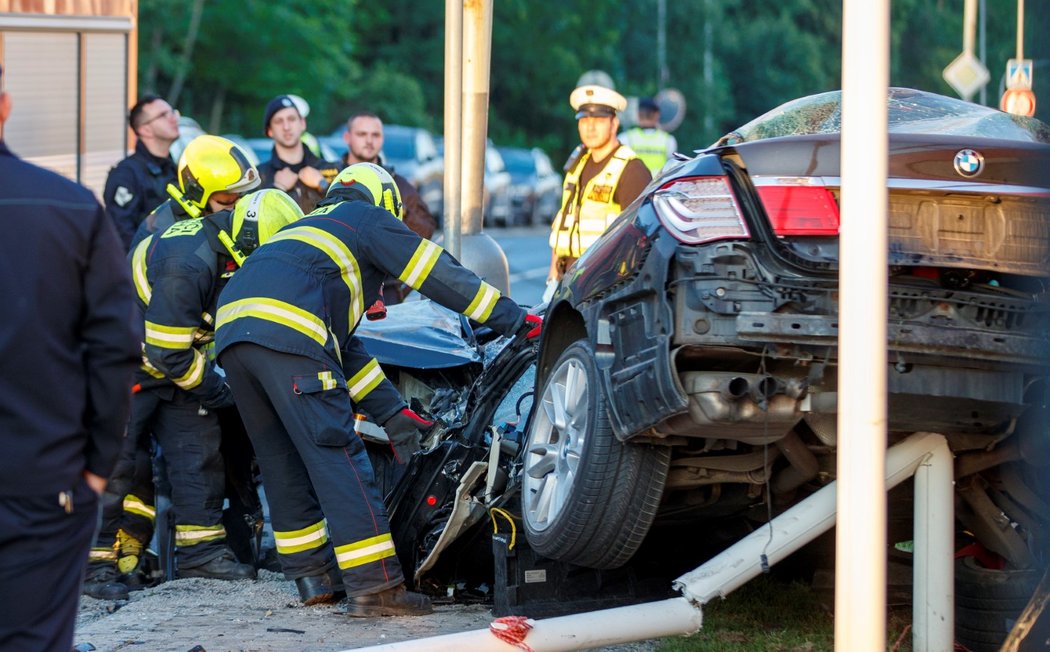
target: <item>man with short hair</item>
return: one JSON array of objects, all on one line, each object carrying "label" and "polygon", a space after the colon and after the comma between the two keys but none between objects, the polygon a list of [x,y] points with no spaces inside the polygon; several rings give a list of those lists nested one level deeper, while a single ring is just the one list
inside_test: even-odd
[{"label": "man with short hair", "polygon": [[70,652],[79,596],[98,513],[98,502],[120,451],[130,400],[131,377],[139,354],[132,322],[134,292],[117,231],[90,190],[18,158],[3,144],[4,127],[12,107],[10,95],[0,90],[0,198],[5,235],[0,241],[0,300],[6,315],[0,322],[0,513],[0,648],[6,652]]},{"label": "man with short hair", "polygon": [[[403,204],[405,225],[421,237],[431,239],[437,227],[437,222],[415,186],[392,168],[383,164],[380,154],[384,141],[383,123],[376,114],[369,112],[359,112],[349,117],[343,137],[348,149],[343,161],[345,166],[357,163],[373,163],[385,168],[392,176],[400,192]],[[383,299],[386,304],[396,304],[403,300],[408,290],[398,279],[390,279],[384,284]]]},{"label": "man with short hair", "polygon": [[630,147],[620,144],[616,134],[619,128],[617,113],[626,109],[626,99],[614,90],[596,85],[585,85],[575,89],[570,96],[570,104],[575,111],[581,143],[572,154],[565,167],[567,172],[563,184],[563,202],[553,221],[549,243],[553,253],[547,282],[560,280],[565,271],[606,229],[625,207],[634,201],[651,180],[651,173]]},{"label": "man with short hair", "polygon": [[325,161],[319,158],[304,144],[301,138],[307,127],[306,119],[301,114],[293,96],[279,95],[268,103],[264,112],[264,134],[275,142],[270,160],[259,165],[263,188],[272,187],[285,191],[297,202],[305,214],[313,211],[319,201],[323,199],[331,181],[340,172],[340,163]]},{"label": "man with short hair", "polygon": [[659,125],[660,115],[660,107],[654,99],[646,97],[639,100],[638,107],[638,125],[620,134],[619,141],[632,148],[638,156],[654,175],[660,170],[677,149],[677,142],[674,137],[661,129]]},{"label": "man with short hair", "polygon": [[176,169],[170,155],[171,146],[179,137],[178,112],[158,95],[146,94],[129,110],[128,121],[137,138],[134,153],[117,164],[109,173],[103,193],[106,212],[116,226],[126,250],[130,250],[132,238],[140,222],[155,208],[167,198],[166,186],[176,180]]}]

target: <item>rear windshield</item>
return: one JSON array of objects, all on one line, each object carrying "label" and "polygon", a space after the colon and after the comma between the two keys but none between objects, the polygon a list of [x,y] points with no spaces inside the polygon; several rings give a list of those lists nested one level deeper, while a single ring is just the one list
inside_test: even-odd
[{"label": "rear windshield", "polygon": [[[1050,143],[1050,127],[1037,119],[1012,115],[984,106],[936,94],[904,88],[891,88],[889,92],[888,111],[889,133],[918,134],[938,134],[1003,139],[1029,142]],[[717,144],[728,145],[786,136],[839,133],[841,129],[841,91],[833,91],[794,100],[776,108],[724,136]]]}]

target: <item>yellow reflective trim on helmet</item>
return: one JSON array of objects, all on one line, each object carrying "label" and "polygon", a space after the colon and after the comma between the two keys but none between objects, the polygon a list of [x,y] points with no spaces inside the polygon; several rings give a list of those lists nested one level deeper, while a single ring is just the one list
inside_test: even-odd
[{"label": "yellow reflective trim on helmet", "polygon": [[152,290],[147,278],[146,254],[153,237],[154,236],[150,235],[137,245],[133,253],[132,262],[132,272],[134,285],[139,298],[143,304],[148,305],[151,298]]},{"label": "yellow reflective trim on helmet", "polygon": [[396,555],[395,547],[390,534],[384,534],[354,543],[344,545],[335,548],[336,558],[340,569],[344,570],[360,566]]},{"label": "yellow reflective trim on helmet", "polygon": [[351,330],[359,321],[364,313],[364,301],[360,268],[355,256],[345,244],[333,235],[321,229],[310,226],[298,226],[285,229],[274,235],[269,241],[270,243],[286,240],[295,240],[316,248],[329,257],[340,270],[342,279],[347,286],[350,298],[348,319]]},{"label": "yellow reflective trim on helmet", "polygon": [[195,350],[193,353],[193,361],[186,373],[181,376],[176,378],[172,378],[172,382],[182,389],[187,390],[195,388],[202,382],[206,367],[206,359],[200,352]]},{"label": "yellow reflective trim on helmet", "polygon": [[145,340],[147,344],[161,348],[180,350],[188,349],[192,346],[197,328],[196,326],[186,327],[168,326],[147,321],[145,321]]},{"label": "yellow reflective trim on helmet", "polygon": [[217,328],[221,328],[237,319],[250,317],[272,322],[285,326],[299,332],[323,346],[328,338],[328,330],[323,322],[316,316],[292,304],[271,298],[254,297],[237,300],[220,308],[217,314]]},{"label": "yellow reflective trim on helmet", "polygon": [[489,317],[498,300],[501,296],[500,292],[486,282],[482,281],[478,291],[473,300],[464,312],[466,316],[480,323],[485,323]]},{"label": "yellow reflective trim on helmet", "polygon": [[321,521],[305,528],[292,531],[274,531],[274,538],[277,551],[281,554],[289,554],[319,548],[328,542],[328,534],[325,522]]},{"label": "yellow reflective trim on helmet", "polygon": [[377,360],[374,358],[363,366],[361,370],[348,380],[348,387],[351,399],[355,402],[358,402],[368,395],[376,387],[385,379],[385,375],[380,366]]},{"label": "yellow reflective trim on helmet", "polygon": [[129,494],[123,499],[123,511],[129,513],[144,517],[154,522],[156,513],[155,508],[136,496]]},{"label": "yellow reflective trim on helmet", "polygon": [[226,534],[224,527],[221,524],[212,526],[182,525],[176,525],[175,541],[177,546],[183,547],[214,540],[225,538]]},{"label": "yellow reflective trim on helmet", "polygon": [[401,281],[418,290],[429,275],[432,269],[438,260],[443,250],[440,246],[428,240],[422,240],[407,265],[399,276]]}]

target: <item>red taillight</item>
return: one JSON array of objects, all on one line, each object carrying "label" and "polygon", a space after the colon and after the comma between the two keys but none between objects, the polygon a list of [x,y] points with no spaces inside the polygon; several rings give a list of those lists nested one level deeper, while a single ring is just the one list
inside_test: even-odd
[{"label": "red taillight", "polygon": [[653,194],[653,206],[661,222],[676,239],[687,244],[695,244],[724,239],[749,237],[749,232],[735,197],[725,177],[689,177],[674,180],[661,187]]},{"label": "red taillight", "polygon": [[437,500],[436,496],[432,495],[428,495],[425,500],[425,501],[427,505],[432,507],[436,505],[437,504]]},{"label": "red taillight", "polygon": [[801,236],[805,235],[834,236],[839,232],[839,215],[837,203],[830,191],[823,187],[766,185],[756,187],[768,215],[774,232],[780,236]]}]

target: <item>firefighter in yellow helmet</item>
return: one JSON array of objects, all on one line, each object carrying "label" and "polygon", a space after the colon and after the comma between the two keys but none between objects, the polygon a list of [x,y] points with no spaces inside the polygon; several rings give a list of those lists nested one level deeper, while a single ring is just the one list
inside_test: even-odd
[{"label": "firefighter in yellow helmet", "polygon": [[[232,209],[222,210],[198,219],[182,220],[141,242],[132,253],[132,274],[144,320],[143,366],[137,378],[139,389],[134,398],[128,437],[152,433],[164,455],[170,483],[175,521],[176,576],[227,579],[255,578],[255,567],[240,563],[226,545],[222,516],[226,485],[220,445],[222,438],[218,411],[234,406],[232,396],[223,376],[216,370],[210,347],[214,333],[216,305],[221,290],[248,256],[280,229],[303,216],[296,203],[282,191],[260,190],[241,198]],[[190,201],[206,204],[206,196],[198,192]]]},{"label": "firefighter in yellow helmet", "polygon": [[283,230],[251,257],[223,291],[217,317],[216,352],[236,397],[262,472],[278,553],[286,577],[295,580],[304,604],[331,601],[341,589],[349,596],[347,615],[358,617],[416,615],[432,611],[427,597],[406,590],[383,504],[364,445],[354,433],[354,411],[363,412],[385,427],[398,460],[404,463],[419,446],[420,429],[431,423],[409,409],[376,361],[353,334],[366,309],[377,300],[385,277],[396,277],[420,293],[503,334],[538,335],[540,321],[462,266],[438,245],[417,235],[402,223],[402,201],[396,184],[388,171],[372,163],[356,163],[339,172],[318,208],[292,227]]},{"label": "firefighter in yellow helmet", "polygon": [[552,256],[548,282],[560,279],[566,268],[580,256],[606,229],[625,207],[635,200],[651,180],[651,172],[631,149],[618,141],[619,120],[616,114],[626,108],[626,99],[614,90],[596,85],[585,85],[575,89],[570,96],[570,104],[575,111],[581,142],[566,164],[561,207],[553,220],[550,241]]},{"label": "firefighter in yellow helmet", "polygon": [[167,187],[169,199],[156,208],[141,223],[132,241],[132,250],[148,235],[162,231],[175,222],[183,219],[194,218],[231,208],[243,194],[259,186],[261,180],[259,172],[250,162],[245,152],[237,145],[228,139],[211,135],[202,135],[191,141],[180,156],[177,168],[177,186],[170,183]]}]

